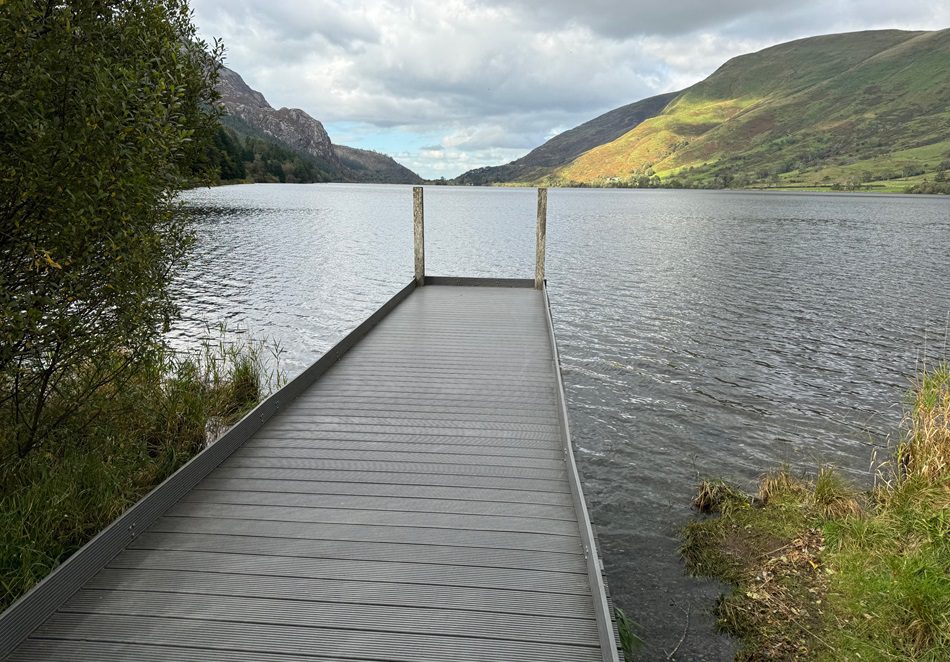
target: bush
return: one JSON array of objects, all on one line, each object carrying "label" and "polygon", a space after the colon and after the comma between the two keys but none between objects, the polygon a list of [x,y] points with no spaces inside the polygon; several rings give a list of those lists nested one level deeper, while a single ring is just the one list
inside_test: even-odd
[{"label": "bush", "polygon": [[191,237],[174,196],[194,181],[194,164],[207,149],[218,123],[213,86],[220,66],[220,44],[210,50],[197,36],[184,0],[116,0],[107,3],[90,0],[62,3],[9,0],[0,12],[0,239],[0,418],[11,423],[6,441],[21,459],[50,438],[58,427],[77,415],[90,421],[95,409],[87,405],[102,389],[128,384],[138,366],[154,362],[162,331],[176,311],[166,289],[172,272],[182,259]]},{"label": "bush", "polygon": [[937,181],[931,182],[925,179],[918,184],[913,185],[906,188],[905,192],[916,194],[950,194],[950,182],[939,182]]}]

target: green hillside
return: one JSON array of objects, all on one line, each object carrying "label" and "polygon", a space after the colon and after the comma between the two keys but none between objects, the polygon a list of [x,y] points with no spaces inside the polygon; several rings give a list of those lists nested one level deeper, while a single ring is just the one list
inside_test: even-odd
[{"label": "green hillside", "polygon": [[911,32],[887,30],[821,36],[791,42],[732,59],[705,80],[683,91],[661,111],[617,138],[593,148],[543,176],[519,182],[558,185],[838,188],[884,190],[904,190],[909,186],[945,180],[944,170],[950,169],[950,29],[937,32]]},{"label": "green hillside", "polygon": [[484,167],[470,171],[455,179],[455,183],[479,185],[513,181],[538,179],[550,174],[563,165],[570,162],[588,150],[618,138],[645,120],[660,113],[679,93],[673,92],[652,97],[615,109],[574,128],[557,135],[526,155],[506,165]]}]

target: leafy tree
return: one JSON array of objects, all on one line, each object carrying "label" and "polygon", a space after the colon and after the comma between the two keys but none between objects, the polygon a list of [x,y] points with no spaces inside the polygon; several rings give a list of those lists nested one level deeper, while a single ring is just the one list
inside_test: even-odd
[{"label": "leafy tree", "polygon": [[186,0],[8,0],[0,4],[0,244],[0,415],[7,440],[23,457],[63,421],[80,411],[84,402],[99,389],[119,386],[158,346],[163,326],[176,311],[166,288],[189,243],[190,235],[175,194],[196,182],[195,168],[219,124],[214,86],[221,59],[221,44],[210,47],[198,40]]},{"label": "leafy tree", "polygon": [[207,171],[211,176],[214,183],[240,181],[246,178],[244,151],[239,139],[234,132],[222,125],[219,125],[214,135],[212,142],[207,148],[202,158],[192,166],[196,173]]}]

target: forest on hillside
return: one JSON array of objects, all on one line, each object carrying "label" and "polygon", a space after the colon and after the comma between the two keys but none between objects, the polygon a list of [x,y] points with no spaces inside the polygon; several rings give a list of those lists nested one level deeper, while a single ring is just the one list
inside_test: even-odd
[{"label": "forest on hillside", "polygon": [[331,181],[331,175],[310,159],[273,141],[241,133],[221,123],[206,150],[202,162],[197,166],[211,172],[212,183],[222,184],[245,183],[306,183]]}]

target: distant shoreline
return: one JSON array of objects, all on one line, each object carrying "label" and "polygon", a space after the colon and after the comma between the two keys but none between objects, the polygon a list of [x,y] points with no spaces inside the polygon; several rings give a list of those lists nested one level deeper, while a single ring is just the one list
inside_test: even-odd
[{"label": "distant shoreline", "polygon": [[950,191],[918,191],[880,186],[872,186],[854,190],[838,189],[828,186],[758,186],[723,188],[685,187],[645,187],[610,185],[600,186],[575,183],[567,185],[519,183],[468,184],[434,181],[426,181],[420,184],[407,184],[380,182],[343,182],[339,181],[317,182],[263,182],[232,180],[210,184],[203,184],[186,190],[257,184],[287,184],[292,185],[331,184],[364,185],[448,187],[455,188],[541,188],[562,189],[620,190],[708,191],[798,193],[822,193],[842,195],[918,196],[931,197],[940,197],[950,195]]}]

